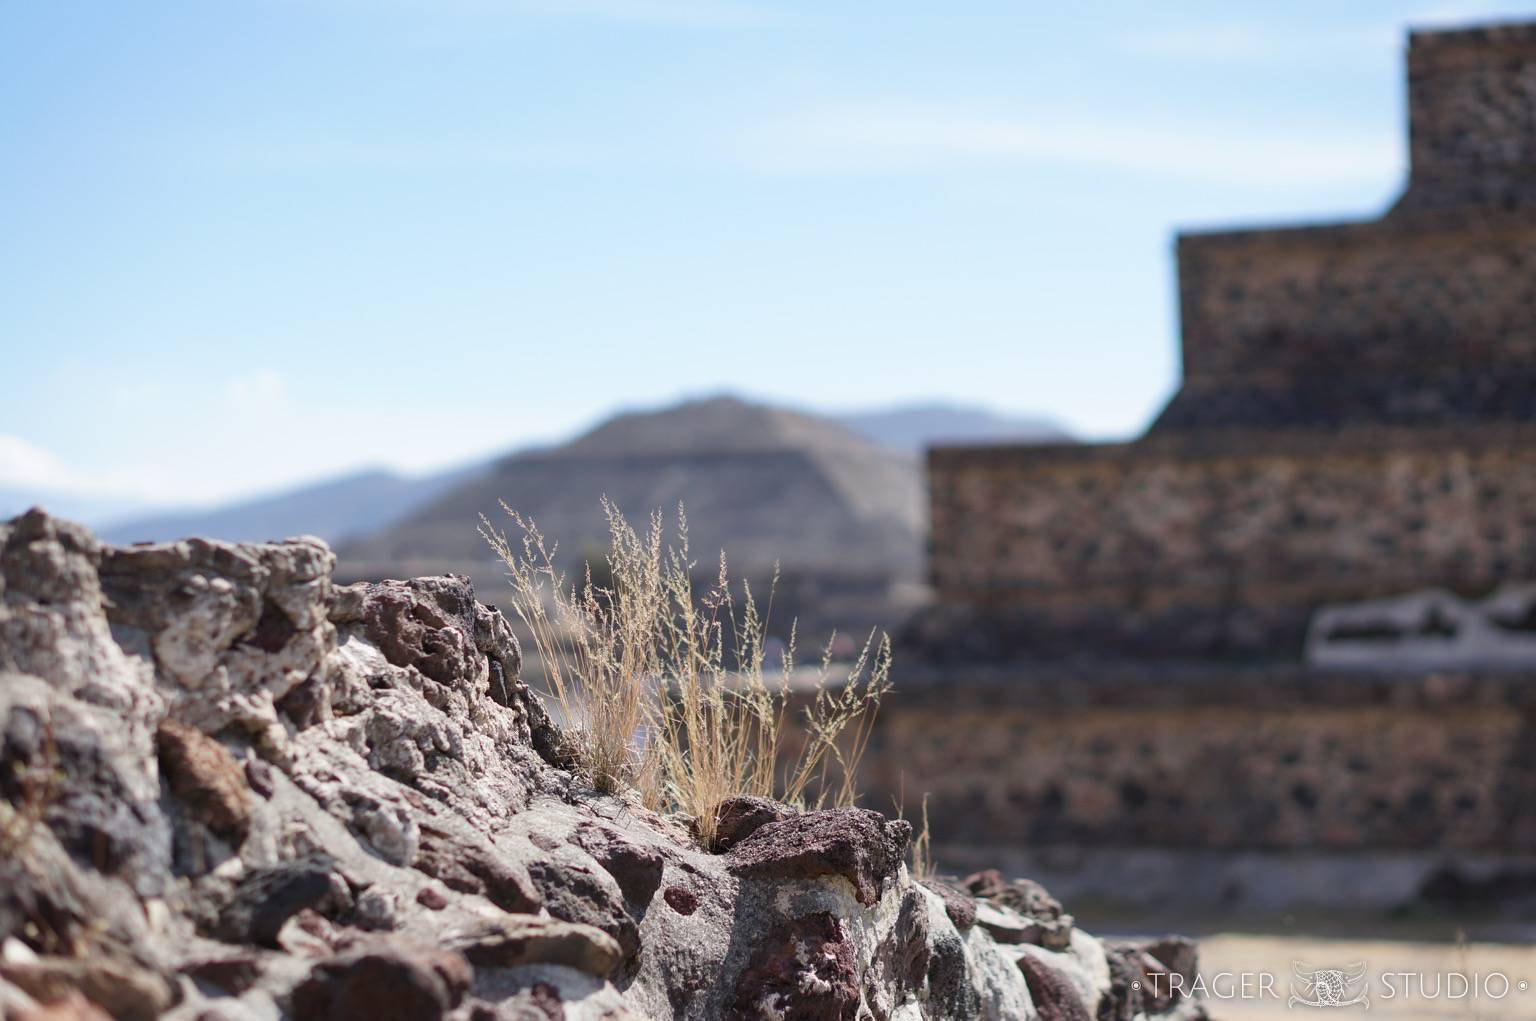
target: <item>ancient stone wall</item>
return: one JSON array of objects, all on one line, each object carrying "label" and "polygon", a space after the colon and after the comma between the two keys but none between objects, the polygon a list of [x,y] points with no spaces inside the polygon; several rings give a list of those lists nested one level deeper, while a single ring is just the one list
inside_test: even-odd
[{"label": "ancient stone wall", "polygon": [[1187,233],[1178,242],[1184,385],[1154,425],[1153,432],[1222,428],[1334,428],[1351,423],[1436,424],[1536,419],[1536,182],[1536,29],[1530,24],[1411,34],[1408,61],[1411,174],[1403,197],[1378,221],[1293,228]]},{"label": "ancient stone wall", "polygon": [[1208,668],[1179,677],[1183,691],[1204,693],[1199,701],[1169,699],[1170,693],[1143,690],[1175,679],[1165,673],[1060,669],[1015,677],[993,689],[982,674],[960,688],[908,683],[883,711],[877,748],[901,748],[899,762],[884,757],[870,780],[877,788],[900,786],[931,793],[930,817],[936,831],[955,842],[1033,846],[1078,843],[1225,849],[1498,849],[1536,844],[1536,690],[1489,675],[1326,677],[1287,669]]},{"label": "ancient stone wall", "polygon": [[1505,209],[1529,204],[1536,195],[1529,169],[1536,159],[1536,25],[1506,24],[1454,31],[1416,32],[1409,37],[1408,72],[1412,182],[1402,207],[1426,208],[1449,205],[1486,204]]},{"label": "ancient stone wall", "polygon": [[1401,593],[1431,584],[1479,595],[1506,578],[1536,577],[1536,431],[1513,429],[1480,433],[1375,430],[1329,437],[1222,434],[1219,438],[1173,437],[1133,444],[1080,447],[940,449],[929,454],[933,530],[929,571],[940,608],[928,624],[951,637],[929,643],[937,656],[947,651],[979,658],[1123,654],[1141,656],[1232,655],[1297,658],[1311,612],[1319,605]]},{"label": "ancient stone wall", "polygon": [[1141,442],[1098,447],[935,450],[930,457],[931,576],[940,604],[912,630],[934,654],[994,657],[1074,654],[1292,657],[1299,653],[1308,618],[1319,605],[1398,595],[1435,586],[1477,596],[1504,582],[1536,578],[1536,324],[1536,206],[1523,199],[1536,177],[1536,25],[1509,25],[1411,36],[1409,61],[1412,168],[1405,197],[1376,222],[1184,235],[1178,243],[1184,382]]},{"label": "ancient stone wall", "polygon": [[[1192,667],[1165,670],[1099,667],[898,676],[899,695],[884,707],[865,770],[871,798],[904,797],[910,809],[924,793],[942,864],[960,868],[973,859],[1007,860],[1010,852],[1033,855],[1030,868],[1062,889],[1082,888],[1098,896],[1125,897],[1136,894],[1139,861],[1183,862],[1175,883],[1210,881],[1205,899],[1229,898],[1239,862],[1268,858],[1269,867],[1245,879],[1279,901],[1347,902],[1355,895],[1337,880],[1352,865],[1394,863],[1393,885],[1369,891],[1388,906],[1432,897],[1449,876],[1477,874],[1468,863],[1493,861],[1508,871],[1511,854],[1536,846],[1536,689],[1508,675],[1445,674],[1441,676],[1326,674],[1294,668]],[[1089,881],[1073,875],[1080,849],[1095,849],[1119,868]],[[1322,863],[1307,877],[1281,875],[1307,858]]]},{"label": "ancient stone wall", "polygon": [[[1334,897],[1394,903],[1439,889],[1495,888],[1512,869],[1536,889],[1536,758],[1530,660],[1505,635],[1536,636],[1536,618],[1513,598],[1487,601],[1484,640],[1459,632],[1451,608],[1536,578],[1536,24],[1411,35],[1408,66],[1412,169],[1404,197],[1375,222],[1183,235],[1178,244],[1184,383],[1143,439],[1124,445],[938,449],[929,454],[932,608],[908,627],[908,658],[927,662],[900,675],[866,765],[889,795],[927,793],[942,860],[987,850],[1086,894],[1259,890],[1276,903]],[[1496,673],[1486,650],[1507,652]]]},{"label": "ancient stone wall", "polygon": [[1438,425],[1536,419],[1536,216],[1470,210],[1420,216],[1394,215],[1376,223],[1181,236],[1178,246],[1184,385],[1154,426],[1154,432],[1222,427],[1335,428],[1360,422]]}]

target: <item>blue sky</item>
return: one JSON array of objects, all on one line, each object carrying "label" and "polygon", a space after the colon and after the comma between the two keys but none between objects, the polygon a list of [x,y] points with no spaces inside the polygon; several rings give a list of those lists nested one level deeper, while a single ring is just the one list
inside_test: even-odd
[{"label": "blue sky", "polygon": [[911,399],[944,399],[1054,416],[1092,438],[1132,435],[1156,412],[1178,380],[1171,239],[1178,228],[1372,216],[1394,196],[1404,177],[1403,29],[1520,15],[1521,5],[1356,2],[1055,4],[724,0],[103,0],[16,0],[0,8],[0,336],[8,385],[0,412],[0,487],[160,504],[223,499],[373,463],[421,472],[568,432],[612,410],[725,389],[817,408],[855,408]]}]

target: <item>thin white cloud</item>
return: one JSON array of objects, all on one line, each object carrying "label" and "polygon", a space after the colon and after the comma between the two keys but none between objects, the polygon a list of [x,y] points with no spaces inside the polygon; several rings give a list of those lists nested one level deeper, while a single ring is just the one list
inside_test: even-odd
[{"label": "thin white cloud", "polygon": [[1409,29],[1451,28],[1517,16],[1529,17],[1513,4],[1484,0],[1430,6],[1388,17],[1350,20],[1343,8],[1344,18],[1320,24],[1264,20],[1186,23],[1132,32],[1118,37],[1117,48],[1128,54],[1179,61],[1252,63],[1258,61],[1284,62],[1348,59],[1358,62],[1373,53],[1395,59]]},{"label": "thin white cloud", "polygon": [[1530,9],[1528,4],[1479,0],[1470,0],[1461,3],[1452,2],[1421,8],[1402,17],[1401,24],[1413,29],[1438,29],[1464,27],[1476,24],[1504,20],[1530,20]]},{"label": "thin white cloud", "polygon": [[203,163],[244,173],[279,174],[476,172],[648,166],[815,173],[943,170],[979,165],[1046,166],[1104,168],[1207,182],[1303,187],[1388,181],[1403,164],[1402,141],[1394,130],[1344,131],[1334,126],[1226,126],[1171,119],[1164,122],[1092,112],[1075,115],[1057,110],[1001,114],[983,108],[877,104],[834,106],[790,114],[747,127],[725,142],[694,137],[663,152],[635,140],[613,139],[588,147],[531,142],[383,140],[337,137],[229,137],[187,147]]},{"label": "thin white cloud", "polygon": [[204,164],[249,173],[279,173],[380,172],[414,174],[465,170],[569,169],[609,163],[610,155],[590,146],[450,138],[396,140],[319,134],[265,135],[233,133],[190,141],[183,146]]},{"label": "thin white cloud", "polygon": [[781,19],[785,14],[782,10],[754,0],[285,0],[349,9],[374,15],[392,13],[428,15],[438,22],[445,18],[472,18],[480,21],[504,17],[526,17],[571,19],[643,26],[714,28],[750,27]]},{"label": "thin white cloud", "polygon": [[925,107],[832,108],[786,118],[747,133],[738,155],[752,167],[784,171],[864,171],[937,169],[969,164],[1056,165],[1115,169],[1201,181],[1274,187],[1369,182],[1388,179],[1401,165],[1401,143],[1391,131],[1342,133],[1335,129],[1298,129],[1288,134],[1269,126],[1262,130],[1088,115],[1069,116],[1058,113],[999,115],[960,109]]},{"label": "thin white cloud", "polygon": [[1251,22],[1182,25],[1127,34],[1118,40],[1118,48],[1127,54],[1180,61],[1252,63],[1261,61],[1294,63],[1352,57],[1357,63],[1364,55],[1390,53],[1403,37],[1403,27],[1397,22],[1349,24],[1304,29]]},{"label": "thin white cloud", "polygon": [[525,12],[550,16],[575,17],[624,23],[705,27],[743,27],[761,24],[776,19],[780,13],[762,4],[740,0],[523,0],[510,6]]},{"label": "thin white cloud", "polygon": [[[36,498],[108,501],[136,505],[196,504],[218,499],[249,484],[242,472],[189,471],[179,458],[186,448],[162,450],[162,455],[92,466],[85,461],[70,460],[35,442],[14,434],[0,434],[0,490],[31,492]],[[252,425],[291,420],[298,410],[281,373],[271,368],[261,367],[228,378],[210,390],[211,403],[206,407],[189,408],[188,415],[200,416],[199,440],[237,452],[252,435]],[[111,399],[124,402],[122,412],[131,417],[133,402],[171,399],[151,382],[141,386],[125,385]]]},{"label": "thin white cloud", "polygon": [[60,459],[50,451],[17,436],[0,434],[0,486],[12,488],[39,489],[66,489],[74,487],[76,481]]},{"label": "thin white cloud", "polygon": [[226,384],[225,389],[230,408],[234,411],[242,414],[255,412],[266,413],[281,410],[287,403],[284,381],[280,373],[268,368],[262,368],[240,376],[233,377]]},{"label": "thin white cloud", "polygon": [[14,434],[0,434],[0,489],[27,492],[43,495],[108,500],[143,501],[155,498],[163,488],[165,480],[159,469],[143,468],[95,473],[80,471],[49,449]]}]

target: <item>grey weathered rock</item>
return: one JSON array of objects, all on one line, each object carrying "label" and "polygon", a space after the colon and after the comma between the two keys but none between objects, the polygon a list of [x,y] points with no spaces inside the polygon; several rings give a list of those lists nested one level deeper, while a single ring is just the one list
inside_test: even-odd
[{"label": "grey weathered rock", "polygon": [[916,991],[921,988],[928,971],[932,955],[932,938],[927,900],[918,888],[907,889],[902,896],[896,920],[889,937],[882,945],[877,958],[884,966],[882,977],[885,983],[902,991]]},{"label": "grey weathered rock", "polygon": [[959,930],[963,931],[975,924],[977,916],[977,903],[974,897],[962,891],[953,883],[940,879],[925,879],[923,885],[942,899],[946,915]]},{"label": "grey weathered rock", "polygon": [[619,943],[601,930],[591,926],[528,915],[507,915],[498,920],[447,933],[443,937],[444,944],[461,952],[471,963],[484,966],[511,967],[528,964],[559,965],[600,977],[608,975],[621,958]]},{"label": "grey weathered rock", "polygon": [[79,992],[85,999],[122,1021],[151,1021],[174,1005],[179,997],[176,989],[165,977],[145,968],[108,960],[41,957],[26,963],[0,962],[0,978],[44,1004],[67,998],[71,991]]},{"label": "grey weathered rock", "polygon": [[738,977],[731,1006],[732,1016],[793,1021],[855,1021],[861,1005],[856,952],[842,920],[827,912],[816,912],[802,917],[780,922],[762,937],[746,970]]},{"label": "grey weathered rock", "polygon": [[555,918],[590,926],[606,933],[615,941],[624,960],[631,959],[640,947],[638,927],[629,913],[616,881],[594,863],[590,865],[562,855],[552,855],[530,862],[529,872],[542,895],[545,910]]},{"label": "grey weathered rock", "polygon": [[450,951],[381,943],[346,953],[316,965],[307,979],[294,989],[291,1000],[293,1021],[348,1021],[361,1018],[390,1018],[399,1021],[439,1021],[462,1000],[472,981],[472,972],[466,960]]},{"label": "grey weathered rock", "polygon": [[[0,527],[0,939],[0,1005],[39,1016],[256,1019],[385,1016],[452,1020],[745,1017],[927,1019],[1062,1017],[1191,1019],[1198,1005],[1129,998],[1124,980],[1138,969],[1193,974],[1193,948],[1177,941],[1105,950],[1036,886],[986,876],[971,894],[912,882],[903,864],[911,827],[858,808],[800,814],[775,802],[739,797],[721,805],[715,853],[689,836],[687,821],[582,788],[567,770],[571,747],[518,676],[520,655],[509,625],[457,576],[334,587],[332,554],[315,539],[243,545],[197,540],[121,549],[103,546],[82,528],[33,511]],[[1006,924],[1038,937],[1007,944]]]},{"label": "grey weathered rock", "polygon": [[331,894],[331,866],[323,860],[286,862],[247,873],[236,885],[231,898],[220,908],[217,923],[212,927],[214,935],[227,942],[277,948],[279,933],[288,920],[303,910],[318,904]]},{"label": "grey weathered rock", "polygon": [[627,901],[642,906],[649,904],[661,883],[664,869],[663,855],[654,848],[632,840],[610,825],[588,820],[581,823],[572,831],[572,842],[590,855],[614,878]]},{"label": "grey weathered rock", "polygon": [[421,839],[413,866],[420,871],[439,880],[451,890],[481,895],[508,912],[535,912],[542,906],[543,898],[522,862],[510,854],[501,852],[480,834],[465,827],[445,829],[434,823],[421,826]]},{"label": "grey weathered rock", "polygon": [[1074,922],[1073,916],[1063,912],[1061,905],[1036,882],[1026,879],[1006,880],[994,869],[968,876],[964,883],[967,889],[981,900],[975,907],[975,920],[1000,942],[1043,946],[1053,950],[1061,950],[1070,945]]},{"label": "grey weathered rock", "polygon": [[945,915],[935,910],[933,895],[918,888],[930,905],[928,913],[930,931],[928,941],[929,959],[925,979],[928,1016],[938,1018],[976,1018],[982,1016],[982,996],[975,957],[968,955],[967,945]]}]

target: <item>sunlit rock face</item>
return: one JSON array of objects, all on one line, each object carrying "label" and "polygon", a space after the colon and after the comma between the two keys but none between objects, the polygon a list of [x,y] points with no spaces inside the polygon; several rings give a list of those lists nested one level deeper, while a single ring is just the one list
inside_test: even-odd
[{"label": "sunlit rock face", "polygon": [[104,546],[82,528],[35,510],[0,527],[0,1010],[82,1018],[399,1019],[772,1018],[835,1019],[1204,1017],[1192,1000],[1143,998],[1147,975],[1194,972],[1191,946],[1106,944],[1083,933],[1040,887],[987,874],[952,883],[915,881],[904,862],[911,826],[859,808],[805,813],[762,801],[723,806],[725,846],[701,849],[685,820],[583,789],[562,766],[565,744],[519,676],[520,652],[508,623],[456,576],[337,587],[332,554],[318,539],[244,546],[199,540],[129,548]]}]

